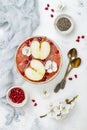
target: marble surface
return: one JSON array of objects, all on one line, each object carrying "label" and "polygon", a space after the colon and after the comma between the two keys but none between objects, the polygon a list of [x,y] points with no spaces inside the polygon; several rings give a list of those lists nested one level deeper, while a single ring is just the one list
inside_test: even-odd
[{"label": "marble surface", "polygon": [[[22,130],[49,130],[47,129],[54,130],[68,130],[66,129],[75,130],[86,130],[87,128],[87,122],[86,124],[87,116],[87,104],[86,100],[87,96],[86,92],[87,90],[86,80],[87,70],[86,68],[87,64],[87,31],[86,27],[87,21],[87,13],[86,15],[87,9],[87,1],[85,0],[72,0],[74,1],[68,0],[62,0],[65,6],[64,10],[60,13],[57,9],[58,5],[58,0],[52,1],[54,0],[38,0],[39,4],[40,20],[40,25],[32,35],[32,36],[39,35],[43,36],[44,35],[50,38],[56,42],[59,46],[61,50],[63,57],[63,63],[62,68],[59,74],[55,79],[50,82],[46,84],[43,84],[37,85],[26,82],[21,86],[26,89],[29,96],[29,98],[28,103],[24,106],[23,110],[25,111],[25,115],[21,117],[20,121],[16,122],[17,121],[13,121],[10,125],[6,126],[5,123],[5,116],[7,112],[3,107],[4,106],[0,106],[0,130],[17,130],[15,129]],[[78,99],[77,99],[75,108],[73,110],[69,115],[68,117],[63,120],[57,121],[53,119],[46,117],[42,119],[39,118],[40,115],[45,114],[48,110],[48,104],[53,101],[63,99],[69,97],[76,96],[74,95],[79,95]],[[53,91],[53,90],[56,84],[63,78],[68,62],[67,54],[68,50],[73,47],[75,47],[78,51],[79,58],[80,56],[82,60],[81,66],[77,69],[74,69],[70,74],[67,79],[67,83],[65,88],[64,90],[60,90],[56,95]],[[67,14],[71,16],[73,19],[75,23],[75,27],[73,31],[70,35],[66,35],[66,36],[60,34],[55,30],[54,23],[56,17],[62,13]],[[44,97],[43,92],[44,89],[48,89],[50,93],[48,97]],[[83,39],[81,39],[79,43],[77,42],[76,41],[77,36],[81,36],[83,35],[86,37]],[[50,16],[51,12],[50,9],[52,8],[55,10],[53,19]],[[36,100],[37,105],[38,106],[34,107],[32,100],[31,102],[32,98]],[[50,6],[50,7],[48,11],[44,10],[44,9],[49,2]],[[72,80],[68,80],[69,77],[72,77]],[[77,76],[77,78],[74,77],[75,73]]]}]

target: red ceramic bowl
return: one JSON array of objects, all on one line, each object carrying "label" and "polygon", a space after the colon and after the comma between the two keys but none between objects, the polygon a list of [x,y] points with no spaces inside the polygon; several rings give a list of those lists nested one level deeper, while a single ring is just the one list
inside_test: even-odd
[{"label": "red ceramic bowl", "polygon": [[46,37],[41,36],[43,37],[35,36],[37,37],[33,37],[26,40],[18,47],[16,54],[16,66],[18,71],[22,77],[28,81],[32,82],[33,83],[45,83],[53,79],[54,79],[54,78],[59,72],[61,68],[62,62],[62,58],[60,49],[53,41]]}]

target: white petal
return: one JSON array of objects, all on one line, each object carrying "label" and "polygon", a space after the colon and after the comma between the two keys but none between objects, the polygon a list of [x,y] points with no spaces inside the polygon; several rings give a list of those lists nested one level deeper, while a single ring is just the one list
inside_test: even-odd
[{"label": "white petal", "polygon": [[70,109],[73,109],[75,105],[75,102],[72,102],[70,105]]},{"label": "white petal", "polygon": [[56,115],[55,118],[56,120],[60,120],[61,118],[61,116]]},{"label": "white petal", "polygon": [[47,69],[48,74],[49,73],[52,73],[54,71],[51,69]]},{"label": "white petal", "polygon": [[49,65],[47,64],[45,64],[45,68],[46,70],[49,69]]},{"label": "white petal", "polygon": [[52,63],[52,61],[50,60],[48,60],[45,65],[45,69],[49,69]]},{"label": "white petal", "polygon": [[31,54],[31,52],[30,47],[25,46],[22,50],[22,54],[28,56],[32,55]]},{"label": "white petal", "polygon": [[46,63],[47,65],[51,65],[52,63],[51,59],[50,61],[49,59]]},{"label": "white petal", "polygon": [[57,63],[53,61],[52,65],[53,67],[53,72],[57,71]]},{"label": "white petal", "polygon": [[52,69],[54,73],[55,72],[57,71],[57,67],[53,67]]},{"label": "white petal", "polygon": [[64,107],[63,105],[61,109],[62,114],[68,114],[70,110],[70,105],[68,104],[65,105],[64,103]]},{"label": "white petal", "polygon": [[52,109],[53,105],[52,101],[49,105],[50,109],[51,107]]},{"label": "white petal", "polygon": [[53,67],[57,67],[57,63],[53,61],[52,63]]},{"label": "white petal", "polygon": [[43,89],[43,96],[46,97],[50,96],[51,92],[51,91],[48,87],[47,89]]},{"label": "white petal", "polygon": [[55,117],[55,113],[53,107],[52,110],[51,108],[48,114],[49,116],[50,117],[52,118]]},{"label": "white petal", "polygon": [[57,63],[53,61],[52,65],[54,66],[52,67],[57,67]]},{"label": "white petal", "polygon": [[56,114],[56,115],[60,115],[61,111],[57,109],[57,106],[56,108],[55,106],[54,111]]}]

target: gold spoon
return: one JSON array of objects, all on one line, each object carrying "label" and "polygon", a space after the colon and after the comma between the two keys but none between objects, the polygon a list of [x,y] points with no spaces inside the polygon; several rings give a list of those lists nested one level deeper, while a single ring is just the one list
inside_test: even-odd
[{"label": "gold spoon", "polygon": [[70,65],[71,60],[75,59],[77,56],[77,50],[75,48],[71,48],[73,49],[70,49],[67,55],[69,59],[69,61],[66,71],[65,75],[66,75]]},{"label": "gold spoon", "polygon": [[[69,62],[65,73],[64,78],[67,74],[68,70],[69,69],[71,60],[76,58],[77,56],[77,50],[75,48],[71,48],[73,49],[70,49],[67,55],[69,59]],[[59,91],[57,90],[61,88],[55,87],[54,91],[55,93]],[[64,84],[64,82],[60,81],[62,82],[61,84],[61,86],[63,86],[65,85],[62,85],[62,83]],[[60,83],[59,82],[59,84],[60,84]]]},{"label": "gold spoon", "polygon": [[72,69],[77,68],[80,66],[81,62],[81,58],[77,57],[79,58],[76,58],[70,61],[70,64],[69,64],[71,67],[67,73],[65,75],[61,82],[57,84],[57,85],[54,90],[55,93],[57,93],[60,89],[64,89],[66,83],[66,79],[68,75],[71,71]]},{"label": "gold spoon", "polygon": [[77,57],[77,50],[75,48],[71,48],[73,49],[70,49],[67,55],[68,55],[68,57],[70,60]]}]

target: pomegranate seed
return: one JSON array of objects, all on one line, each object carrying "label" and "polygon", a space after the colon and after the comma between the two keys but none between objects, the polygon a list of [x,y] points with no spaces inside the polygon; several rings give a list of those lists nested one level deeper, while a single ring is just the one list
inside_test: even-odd
[{"label": "pomegranate seed", "polygon": [[46,7],[45,10],[48,10],[48,7]]},{"label": "pomegranate seed", "polygon": [[50,7],[49,3],[48,5],[47,3],[47,7]]},{"label": "pomegranate seed", "polygon": [[83,39],[86,37],[83,35],[80,37]]},{"label": "pomegranate seed", "polygon": [[47,77],[45,75],[42,80],[42,81],[46,81],[47,79]]},{"label": "pomegranate seed", "polygon": [[31,61],[32,59],[32,55],[30,55],[28,59]]},{"label": "pomegranate seed", "polygon": [[26,40],[26,42],[25,40],[26,46],[30,46],[29,41],[30,40]]},{"label": "pomegranate seed", "polygon": [[50,15],[52,19],[54,16],[53,14]]},{"label": "pomegranate seed", "polygon": [[37,103],[35,103],[34,106],[37,106]]},{"label": "pomegranate seed", "polygon": [[72,80],[72,78],[67,78],[70,80]]},{"label": "pomegranate seed", "polygon": [[30,37],[29,42],[32,42],[33,40],[33,38],[31,38]]},{"label": "pomegranate seed", "polygon": [[33,100],[32,98],[32,102],[35,102],[34,98]]},{"label": "pomegranate seed", "polygon": [[49,73],[47,72],[44,74],[47,76],[49,76]]},{"label": "pomegranate seed", "polygon": [[51,47],[53,44],[51,41],[50,43]]},{"label": "pomegranate seed", "polygon": [[18,103],[22,103],[25,98],[25,95],[23,90],[17,87],[18,88],[14,88],[10,91],[9,98],[13,101],[11,102]]},{"label": "pomegranate seed", "polygon": [[78,40],[77,38],[76,42],[80,42],[79,38]]},{"label": "pomegranate seed", "polygon": [[19,72],[24,76],[25,75],[24,72]]},{"label": "pomegranate seed", "polygon": [[77,78],[77,75],[75,73],[74,77]]},{"label": "pomegranate seed", "polygon": [[52,12],[54,12],[54,9],[51,9]]},{"label": "pomegranate seed", "polygon": [[78,36],[77,38],[79,41],[80,37],[80,36]]},{"label": "pomegranate seed", "polygon": [[59,52],[59,50],[57,50],[56,53],[57,55]]},{"label": "pomegranate seed", "polygon": [[24,64],[28,64],[28,60],[26,60],[25,59]]},{"label": "pomegranate seed", "polygon": [[16,103],[16,101],[13,97],[12,100],[12,102]]},{"label": "pomegranate seed", "polygon": [[38,41],[41,42],[42,41],[42,37],[38,37]]}]

